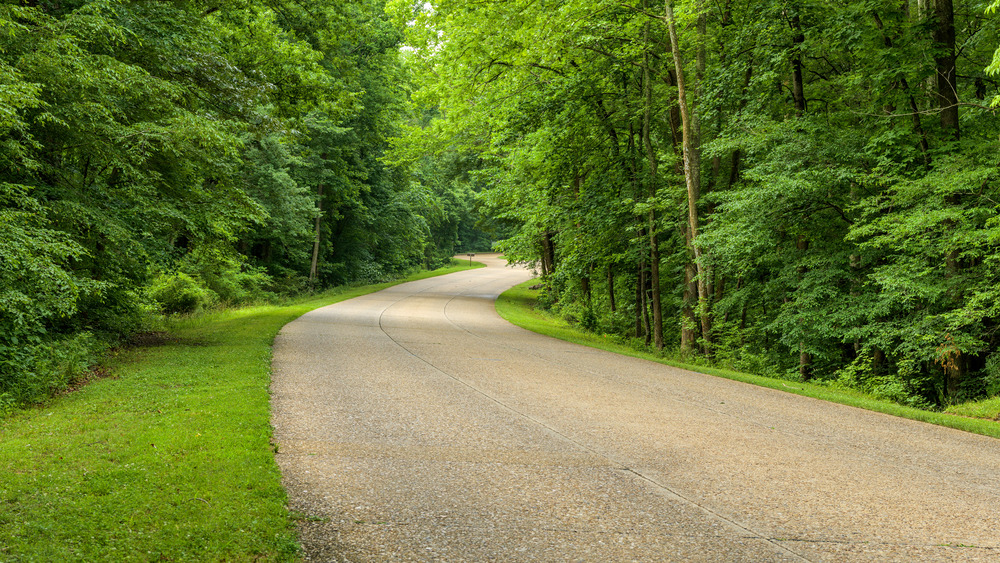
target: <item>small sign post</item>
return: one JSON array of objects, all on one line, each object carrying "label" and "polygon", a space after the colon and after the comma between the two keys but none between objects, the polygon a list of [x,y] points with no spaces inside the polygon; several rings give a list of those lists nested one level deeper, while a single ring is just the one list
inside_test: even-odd
[{"label": "small sign post", "polygon": [[468,253],[467,255],[469,258],[469,264],[471,267],[472,263],[472,258],[476,255],[473,253]]}]

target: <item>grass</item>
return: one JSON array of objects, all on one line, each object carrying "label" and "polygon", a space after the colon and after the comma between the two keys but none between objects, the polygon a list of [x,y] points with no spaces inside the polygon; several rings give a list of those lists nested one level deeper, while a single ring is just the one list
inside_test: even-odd
[{"label": "grass", "polygon": [[[264,306],[216,312],[177,321],[168,333],[143,346],[120,351],[104,367],[110,375],[38,407],[19,411],[0,422],[0,561],[295,561],[299,551],[294,525],[295,515],[288,511],[272,449],[269,404],[271,343],[281,327],[309,310],[394,285],[388,283],[333,291],[284,306]],[[455,266],[431,272],[423,272],[400,281],[409,281],[470,268]]]},{"label": "grass", "polygon": [[872,397],[859,391],[820,384],[787,380],[737,372],[724,369],[688,364],[664,358],[652,353],[640,351],[600,335],[583,331],[563,320],[535,308],[540,291],[528,289],[538,281],[533,280],[514,287],[501,295],[496,304],[497,312],[508,321],[531,331],[575,343],[728,379],[901,417],[966,431],[1000,439],[1000,423],[994,420],[1000,410],[1000,398],[952,407],[945,412],[934,412],[906,406]]},{"label": "grass", "polygon": [[1000,396],[987,399],[950,406],[944,411],[946,412],[958,415],[1000,421]]}]

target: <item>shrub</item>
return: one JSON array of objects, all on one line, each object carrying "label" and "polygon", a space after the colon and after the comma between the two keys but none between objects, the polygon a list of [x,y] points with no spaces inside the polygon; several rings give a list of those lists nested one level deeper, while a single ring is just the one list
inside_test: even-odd
[{"label": "shrub", "polygon": [[199,286],[209,291],[213,298],[211,304],[220,301],[229,305],[236,305],[272,297],[265,289],[271,282],[271,278],[262,267],[255,267],[248,264],[246,258],[227,245],[221,244],[199,246],[181,260],[180,269],[199,282]]},{"label": "shrub", "polygon": [[87,370],[102,349],[90,333],[85,332],[66,337],[45,341],[36,338],[15,340],[16,344],[7,339],[0,347],[0,417],[20,406],[40,401],[54,392],[64,389]]},{"label": "shrub", "polygon": [[82,363],[85,369],[92,341],[90,334],[63,338],[58,336],[78,313],[78,303],[83,296],[98,296],[108,289],[107,284],[81,278],[74,274],[69,264],[86,256],[84,249],[63,233],[50,229],[41,204],[31,196],[27,188],[0,182],[0,412],[8,411],[18,405],[40,399],[43,394],[66,384]]},{"label": "shrub", "polygon": [[218,300],[217,294],[201,285],[198,280],[183,272],[179,272],[172,274],[161,274],[155,278],[150,288],[150,294],[160,305],[164,313],[171,314],[182,314],[193,313],[213,304]]},{"label": "shrub", "polygon": [[1000,352],[995,352],[987,358],[985,368],[985,374],[984,378],[986,386],[986,393],[988,397],[1000,396]]}]

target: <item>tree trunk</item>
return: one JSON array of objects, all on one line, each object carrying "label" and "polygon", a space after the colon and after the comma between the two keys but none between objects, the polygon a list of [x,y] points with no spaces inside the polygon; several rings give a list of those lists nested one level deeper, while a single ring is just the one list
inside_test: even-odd
[{"label": "tree trunk", "polygon": [[544,254],[543,259],[543,263],[548,265],[547,275],[553,275],[555,272],[555,254],[553,237],[554,233],[550,231],[546,231],[543,236],[543,250]]},{"label": "tree trunk", "polygon": [[800,343],[799,371],[801,380],[804,381],[808,381],[811,377],[812,368],[811,365],[811,355],[804,348],[804,343]]},{"label": "tree trunk", "polygon": [[651,344],[653,335],[652,324],[650,313],[651,291],[651,277],[648,273],[645,275],[644,296],[644,319],[646,331],[645,339],[645,343],[647,346]]},{"label": "tree trunk", "polygon": [[796,13],[790,17],[790,23],[793,33],[792,39],[793,45],[793,51],[791,59],[792,71],[792,93],[796,116],[801,117],[806,113],[806,99],[804,93],[802,66],[802,58],[801,47],[805,39],[803,34],[799,15]]},{"label": "tree trunk", "polygon": [[548,255],[547,242],[544,236],[540,242],[541,250],[540,256],[541,268],[541,274],[543,278],[549,276],[550,270],[548,260]]},{"label": "tree trunk", "polygon": [[697,274],[695,266],[693,262],[689,261],[685,264],[684,271],[684,283],[682,299],[681,318],[682,323],[681,332],[681,350],[683,354],[694,353],[697,339],[695,328],[697,325],[695,310],[697,302],[697,284],[695,280]]},{"label": "tree trunk", "polygon": [[318,261],[321,238],[322,200],[323,194],[323,184],[318,185],[317,204],[317,214],[315,220],[315,231],[309,278],[310,288],[314,287],[318,277]]},{"label": "tree trunk", "polygon": [[[812,375],[812,358],[810,353],[806,351],[806,341],[800,341],[799,346],[800,350],[799,361],[799,373],[802,381],[808,381]],[[808,250],[809,242],[805,237],[799,236],[796,243],[796,247],[800,254],[800,260],[804,258],[804,253]],[[801,265],[798,269],[799,282],[801,282],[808,269]],[[801,311],[799,322],[801,325]]]},{"label": "tree trunk", "polygon": [[654,344],[658,350],[662,350],[664,346],[663,333],[663,326],[660,285],[659,265],[660,259],[660,254],[658,246],[658,238],[654,226],[654,214],[651,210],[649,213],[650,231],[650,258],[651,264],[650,273],[650,278],[652,310],[652,328]]},{"label": "tree trunk", "polygon": [[[701,164],[700,143],[700,125],[697,113],[688,106],[684,66],[679,45],[672,3],[668,0],[665,5],[666,17],[675,69],[678,95],[678,100],[681,116],[685,181],[687,190],[689,243],[697,275],[698,301],[698,311],[701,321],[702,339],[707,353],[711,351],[711,322],[709,314],[710,299],[707,276],[702,270],[702,251],[697,241],[699,222],[697,203],[700,197],[700,168]],[[699,33],[704,25],[702,21],[704,17],[699,1]],[[699,59],[704,57],[704,50],[699,48]]]},{"label": "tree trunk", "polygon": [[614,281],[615,281],[613,268],[613,264],[608,264],[607,271],[607,279],[609,303],[611,312],[613,313],[617,311],[615,294]]},{"label": "tree trunk", "polygon": [[936,90],[940,111],[940,121],[942,128],[956,140],[960,138],[957,87],[954,15],[953,0],[934,0],[934,24],[932,36],[939,54],[935,57],[936,69]]},{"label": "tree trunk", "polygon": [[[922,155],[926,165],[930,166],[929,145],[928,138],[926,133],[922,126],[920,110],[906,78],[901,76],[898,84],[907,95],[913,130],[919,137],[919,143]],[[882,21],[877,12],[872,12],[875,21],[878,28],[883,34],[883,41],[885,46],[890,49],[894,48],[892,38],[885,29]],[[901,10],[906,18],[909,12],[908,3],[904,0],[901,6]]]},{"label": "tree trunk", "polygon": [[637,266],[636,274],[635,297],[635,337],[638,338],[643,335],[643,331],[642,312],[644,304],[643,301],[643,291],[644,281],[643,266],[641,262]]},{"label": "tree trunk", "polygon": [[946,395],[949,401],[954,400],[966,375],[967,355],[957,350],[942,359],[944,369],[946,378]]},{"label": "tree trunk", "polygon": [[[955,397],[963,380],[966,376],[968,356],[954,344],[950,336],[946,336],[947,340],[942,346],[939,361],[944,369],[946,380],[946,395],[949,400]],[[960,274],[961,267],[959,260],[959,253],[957,249],[953,249],[945,257],[946,275],[949,279]],[[948,221],[949,230],[956,228],[952,222]],[[948,202],[954,205],[959,203],[956,198]],[[954,295],[955,301],[961,301],[961,295]]]},{"label": "tree trunk", "polygon": [[[662,350],[664,346],[663,336],[662,305],[660,287],[660,255],[659,251],[655,212],[651,205],[648,215],[648,220],[650,256],[652,319],[653,342],[658,350]],[[648,50],[644,53],[643,76],[644,109],[643,113],[642,136],[649,168],[648,197],[655,202],[657,190],[658,159],[651,140],[652,97],[652,82],[650,74],[650,59]],[[644,28],[644,39],[648,46],[649,25],[648,21]]]},{"label": "tree trunk", "polygon": [[640,295],[642,319],[643,331],[644,340],[647,345],[651,343],[651,329],[648,304],[648,294],[647,290],[648,284],[648,278],[646,265],[644,262],[640,264]]},{"label": "tree trunk", "polygon": [[882,375],[884,372],[886,364],[886,356],[884,351],[880,348],[876,348],[873,350],[872,363],[872,372],[877,375]]}]

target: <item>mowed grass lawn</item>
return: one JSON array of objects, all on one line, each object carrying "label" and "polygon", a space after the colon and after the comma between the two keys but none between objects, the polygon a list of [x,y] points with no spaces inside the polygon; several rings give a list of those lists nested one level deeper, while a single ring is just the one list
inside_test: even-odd
[{"label": "mowed grass lawn", "polygon": [[[282,326],[309,310],[389,286],[384,284],[330,292],[316,299],[287,306],[266,306],[212,313],[176,322],[168,333],[148,339],[144,345],[118,352],[105,366],[110,375],[42,405],[0,420],[0,561],[283,561],[296,559],[299,551],[294,525],[296,515],[289,513],[272,449],[269,404],[271,343]],[[459,266],[410,277],[403,281],[466,269]]]}]

